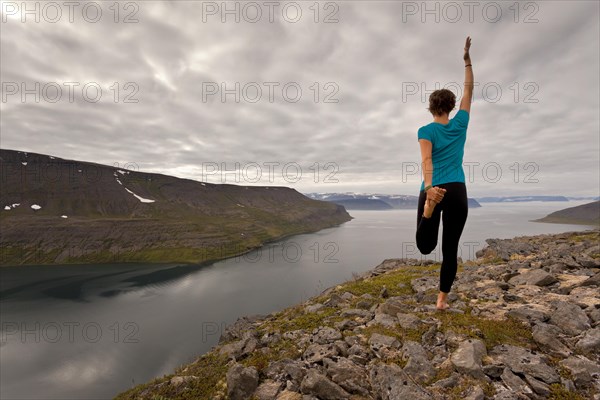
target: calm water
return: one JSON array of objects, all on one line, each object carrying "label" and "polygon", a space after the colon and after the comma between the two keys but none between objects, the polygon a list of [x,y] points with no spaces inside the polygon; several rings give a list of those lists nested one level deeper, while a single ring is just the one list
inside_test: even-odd
[{"label": "calm water", "polygon": [[[323,230],[314,234],[299,235],[267,246],[260,250],[207,266],[183,266],[105,265],[7,268],[0,269],[0,315],[2,334],[0,352],[0,398],[5,399],[101,399],[110,398],[131,386],[171,372],[179,365],[189,362],[216,344],[223,326],[233,322],[238,316],[276,311],[319,293],[327,287],[350,279],[353,273],[370,269],[386,258],[419,257],[414,245],[416,210],[393,210],[389,211],[352,211],[353,220],[338,227]],[[585,203],[581,202],[486,204],[482,208],[470,209],[459,251],[464,260],[474,258],[474,253],[485,245],[484,239],[489,237],[506,238],[522,235],[584,230],[592,227],[527,222],[560,209]],[[441,260],[440,246],[426,258]]]}]

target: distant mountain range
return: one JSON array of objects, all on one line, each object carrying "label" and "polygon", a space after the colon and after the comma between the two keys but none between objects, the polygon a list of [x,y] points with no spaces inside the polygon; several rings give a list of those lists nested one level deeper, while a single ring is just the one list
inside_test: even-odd
[{"label": "distant mountain range", "polygon": [[553,223],[572,224],[595,225],[600,225],[600,201],[597,201],[564,209],[554,212],[540,219],[532,220],[535,222],[546,222]]},{"label": "distant mountain range", "polygon": [[[402,209],[416,209],[418,205],[418,196],[411,195],[360,193],[347,192],[343,193],[319,193],[313,192],[304,194],[313,199],[329,201],[343,206],[348,210],[379,210]],[[600,197],[577,197],[555,196],[544,196],[537,195],[533,196],[500,196],[469,198],[468,201],[469,208],[475,208],[483,206],[479,203],[517,202],[548,201],[562,201],[567,202],[571,200],[600,200]]]},{"label": "distant mountain range", "polygon": [[[367,194],[349,193],[306,193],[305,195],[313,199],[329,201],[343,206],[348,210],[379,210],[402,209],[416,209],[418,205],[418,196],[406,195]],[[482,207],[474,198],[468,198],[468,204],[470,208]]]},{"label": "distant mountain range", "polygon": [[476,199],[481,203],[500,202],[520,202],[543,201],[569,201],[569,198],[562,196],[503,196],[499,197],[480,197]]},{"label": "distant mountain range", "polygon": [[42,154],[0,149],[0,265],[129,262],[178,262],[197,263],[229,257],[261,246],[266,242],[294,234],[310,232],[340,224],[352,219],[343,206],[308,198],[290,187],[266,186],[246,186],[207,183],[159,174],[138,172],[89,162],[69,160]]}]

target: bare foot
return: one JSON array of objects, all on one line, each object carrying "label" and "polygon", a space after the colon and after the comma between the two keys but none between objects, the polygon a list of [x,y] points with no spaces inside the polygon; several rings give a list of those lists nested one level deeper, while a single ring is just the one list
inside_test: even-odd
[{"label": "bare foot", "polygon": [[448,293],[447,293],[440,291],[438,295],[436,308],[439,310],[445,310],[449,308],[449,306],[447,302],[447,299]]}]

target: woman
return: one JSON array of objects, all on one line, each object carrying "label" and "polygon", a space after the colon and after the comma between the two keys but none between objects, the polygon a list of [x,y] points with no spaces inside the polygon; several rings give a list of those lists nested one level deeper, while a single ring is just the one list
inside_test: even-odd
[{"label": "woman", "polygon": [[418,134],[422,159],[423,180],[420,190],[417,221],[416,243],[422,254],[429,254],[436,248],[440,219],[440,213],[443,223],[442,246],[443,259],[440,274],[439,292],[436,306],[438,310],[448,309],[447,297],[456,275],[457,267],[457,254],[459,242],[468,214],[467,194],[464,173],[462,164],[473,91],[473,73],[469,51],[472,40],[468,36],[464,50],[465,72],[465,87],[459,110],[453,119],[449,120],[449,113],[455,108],[456,96],[447,89],[437,90],[430,95],[428,110],[433,114],[434,122],[420,128]]}]

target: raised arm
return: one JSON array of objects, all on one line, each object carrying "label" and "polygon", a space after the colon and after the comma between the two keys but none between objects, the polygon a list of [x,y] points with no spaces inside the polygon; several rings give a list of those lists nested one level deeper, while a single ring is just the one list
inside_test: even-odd
[{"label": "raised arm", "polygon": [[464,50],[465,72],[465,82],[464,91],[460,106],[460,110],[465,110],[470,113],[471,104],[473,95],[474,83],[473,69],[471,65],[470,49],[471,43],[471,38],[467,37],[465,46]]}]

